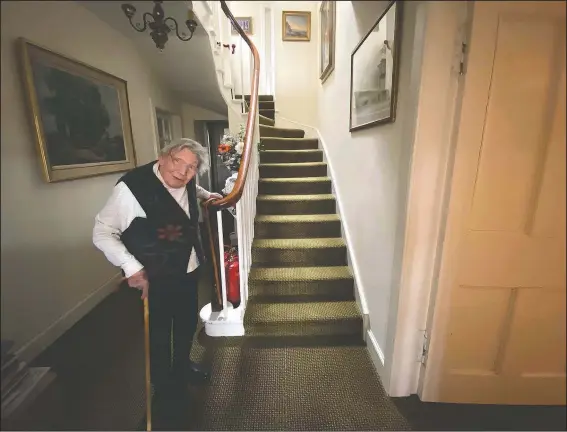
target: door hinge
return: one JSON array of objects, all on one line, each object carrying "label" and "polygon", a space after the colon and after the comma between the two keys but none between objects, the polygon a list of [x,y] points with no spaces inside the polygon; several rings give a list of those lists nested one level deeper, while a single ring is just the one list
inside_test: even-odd
[{"label": "door hinge", "polygon": [[423,331],[423,337],[421,351],[419,360],[422,365],[425,365],[426,363],[429,345],[429,340],[428,336],[427,331]]},{"label": "door hinge", "polygon": [[467,45],[464,41],[461,44],[460,58],[459,71],[459,75],[463,76],[466,72],[466,64],[465,66],[467,55]]}]

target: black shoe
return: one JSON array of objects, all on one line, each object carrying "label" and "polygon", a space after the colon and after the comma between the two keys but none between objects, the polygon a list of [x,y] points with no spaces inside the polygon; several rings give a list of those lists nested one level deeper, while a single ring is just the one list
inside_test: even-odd
[{"label": "black shoe", "polygon": [[191,361],[188,361],[183,364],[173,368],[173,374],[175,381],[179,382],[183,382],[185,384],[195,384],[202,383],[206,381],[210,378],[210,374],[209,370],[205,367]]},{"label": "black shoe", "polygon": [[206,381],[210,379],[210,370],[204,366],[191,361],[189,361],[189,375],[190,379],[197,380]]}]

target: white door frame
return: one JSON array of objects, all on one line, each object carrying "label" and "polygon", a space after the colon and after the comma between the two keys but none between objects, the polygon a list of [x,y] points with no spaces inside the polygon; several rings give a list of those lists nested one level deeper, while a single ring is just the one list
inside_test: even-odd
[{"label": "white door frame", "polygon": [[432,311],[438,271],[438,263],[441,250],[453,161],[462,80],[460,69],[462,58],[462,43],[468,34],[472,17],[472,3],[458,1],[428,2],[418,109],[408,195],[404,245],[393,353],[390,361],[391,367],[390,380],[387,390],[391,397],[403,397],[422,392],[419,386],[422,369],[421,357],[429,315]]}]

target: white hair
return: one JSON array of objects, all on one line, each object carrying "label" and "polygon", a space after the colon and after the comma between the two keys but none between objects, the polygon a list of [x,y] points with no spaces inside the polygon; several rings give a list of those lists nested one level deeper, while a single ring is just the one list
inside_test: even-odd
[{"label": "white hair", "polygon": [[171,155],[186,148],[193,153],[197,158],[198,164],[198,173],[202,175],[209,169],[209,155],[206,148],[198,142],[188,138],[181,138],[171,142],[171,143],[167,145],[160,151],[160,155],[165,156]]}]

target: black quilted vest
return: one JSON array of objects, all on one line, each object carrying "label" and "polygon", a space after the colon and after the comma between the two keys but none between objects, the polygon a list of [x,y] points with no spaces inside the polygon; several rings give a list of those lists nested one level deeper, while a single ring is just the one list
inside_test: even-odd
[{"label": "black quilted vest", "polygon": [[181,275],[187,273],[189,258],[194,247],[200,264],[204,262],[204,256],[199,236],[198,213],[195,177],[186,185],[189,204],[190,218],[188,216],[153,172],[155,161],[130,171],[117,182],[124,182],[128,187],[146,214],[146,218],[136,217],[121,235],[121,240],[130,253],[144,266],[148,277],[152,278],[164,276]]}]

